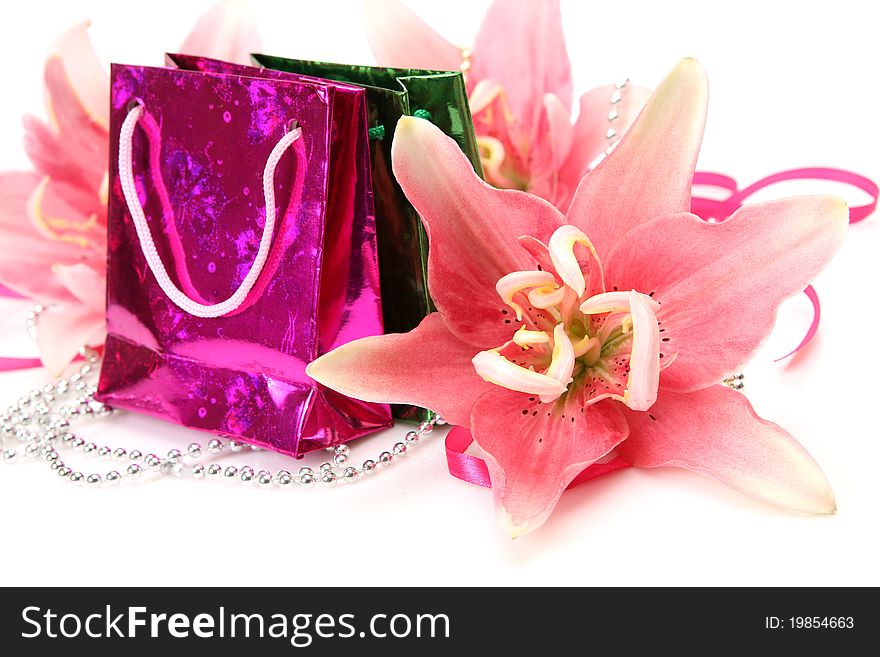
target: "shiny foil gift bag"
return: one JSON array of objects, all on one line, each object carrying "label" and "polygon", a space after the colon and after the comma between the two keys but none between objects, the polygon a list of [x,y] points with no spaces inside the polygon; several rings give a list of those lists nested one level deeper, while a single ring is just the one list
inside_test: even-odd
[{"label": "shiny foil gift bag", "polygon": [[[251,57],[258,64],[267,68],[359,85],[365,89],[371,136],[372,173],[374,187],[384,321],[387,333],[406,332],[416,327],[425,316],[434,310],[427,286],[427,236],[418,214],[408,201],[393,176],[391,164],[391,148],[397,121],[404,115],[421,116],[430,120],[458,143],[478,173],[482,171],[464,80],[461,72],[449,72],[348,65],[299,60],[256,54]],[[395,415],[402,418],[423,419],[427,413],[411,407],[394,406]]]},{"label": "shiny foil gift bag", "polygon": [[361,89],[311,81],[287,80],[253,71],[251,75],[116,65],[112,67],[108,239],[107,342],[97,397],[112,407],[134,410],[295,456],[391,426],[389,407],[352,400],[317,385],[304,372],[312,359],[350,340],[383,332],[364,93]]}]

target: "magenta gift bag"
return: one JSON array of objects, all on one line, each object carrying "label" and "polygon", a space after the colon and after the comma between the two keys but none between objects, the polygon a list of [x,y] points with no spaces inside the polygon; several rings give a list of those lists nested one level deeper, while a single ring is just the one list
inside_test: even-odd
[{"label": "magenta gift bag", "polygon": [[304,367],[319,355],[355,338],[383,333],[365,108],[362,91],[329,83],[266,76],[114,65],[112,71],[107,313],[108,335],[97,397],[110,406],[147,413],[178,424],[223,435],[296,456],[392,425],[389,407],[348,399],[311,381]]}]

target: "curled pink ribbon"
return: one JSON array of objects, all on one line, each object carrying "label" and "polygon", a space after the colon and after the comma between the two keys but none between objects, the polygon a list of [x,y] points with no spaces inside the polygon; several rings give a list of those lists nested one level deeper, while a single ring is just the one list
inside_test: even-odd
[{"label": "curled pink ribbon", "polygon": [[0,282],[0,297],[15,298],[23,298],[19,294],[6,287]]},{"label": "curled pink ribbon", "polygon": [[[871,199],[870,203],[850,208],[850,224],[858,223],[866,218],[876,210],[880,193],[878,185],[866,177],[847,171],[831,168],[816,167],[790,170],[771,175],[741,190],[736,180],[728,175],[710,172],[696,172],[694,179],[694,186],[713,187],[727,192],[727,196],[719,199],[697,196],[692,196],[692,212],[706,221],[720,222],[728,218],[743,205],[747,198],[762,189],[779,182],[797,180],[822,180],[847,184],[864,191]],[[468,428],[452,427],[446,439],[446,452],[448,469],[451,475],[464,481],[484,487],[492,487],[488,470],[484,459],[465,453],[474,440]],[[586,468],[569,484],[568,488],[630,466],[617,456],[605,463],[596,463]],[[788,358],[803,349],[814,337],[819,325],[821,310],[817,292],[809,285],[804,292],[811,302],[813,309],[813,320],[804,337],[795,349],[776,361]]]},{"label": "curled pink ribbon", "polygon": [[746,200],[760,190],[781,182],[799,180],[821,180],[846,184],[861,190],[872,199],[868,204],[850,207],[850,224],[858,223],[873,213],[877,208],[880,189],[876,183],[865,177],[855,173],[839,169],[823,167],[812,167],[784,171],[766,177],[741,190],[735,179],[724,174],[709,172],[697,172],[694,177],[693,185],[698,186],[714,187],[729,192],[728,198],[718,199],[694,196],[692,200],[692,212],[706,220],[722,221],[731,215],[743,205]]}]

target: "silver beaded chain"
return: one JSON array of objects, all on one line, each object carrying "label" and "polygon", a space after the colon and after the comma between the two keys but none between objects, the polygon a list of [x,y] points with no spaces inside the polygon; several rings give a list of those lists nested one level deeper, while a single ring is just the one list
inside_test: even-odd
[{"label": "silver beaded chain", "polygon": [[[321,463],[317,468],[300,467],[295,474],[283,468],[275,472],[246,465],[225,465],[198,462],[206,452],[200,443],[192,442],[184,449],[170,449],[164,458],[140,450],[98,445],[75,434],[71,429],[72,423],[82,419],[108,416],[117,412],[95,399],[96,381],[100,360],[96,351],[84,347],[81,352],[84,363],[71,375],[30,391],[8,407],[0,417],[0,449],[5,463],[13,464],[28,460],[43,461],[59,476],[76,485],[84,484],[96,488],[105,485],[115,486],[124,480],[136,480],[147,474],[189,477],[195,480],[214,479],[287,489],[296,484],[307,488],[319,484],[329,488],[340,482],[353,482],[401,459],[445,421],[437,414],[406,434],[403,440],[394,444],[390,451],[382,451],[376,459],[366,459],[359,468],[349,464],[351,453],[350,446],[342,444],[327,448],[333,459]],[[66,464],[60,456],[69,452],[115,461],[120,465],[103,473],[94,472],[87,474]],[[207,443],[208,458],[222,455],[227,449],[233,453],[261,449],[240,441],[215,438]],[[27,328],[31,337],[35,337],[39,317],[43,309],[37,305],[27,316]]]},{"label": "silver beaded chain", "polygon": [[607,115],[608,127],[605,134],[607,145],[605,149],[589,166],[589,170],[595,169],[607,156],[611,154],[620,141],[622,137],[618,129],[618,124],[620,117],[620,108],[624,98],[624,94],[630,82],[629,77],[618,82],[614,86],[614,90],[609,99],[610,105],[609,111]]},{"label": "silver beaded chain", "polygon": [[44,312],[44,307],[41,305],[36,305],[27,313],[26,320],[26,328],[27,334],[31,341],[36,342],[37,338],[38,323],[40,315]]},{"label": "silver beaded chain", "polygon": [[[401,459],[433,431],[435,426],[444,425],[445,421],[437,415],[410,431],[388,451],[381,452],[376,459],[366,459],[360,467],[349,465],[350,447],[344,443],[326,449],[333,453],[332,461],[322,462],[316,470],[305,465],[294,474],[285,469],[272,472],[247,465],[239,466],[194,462],[202,458],[204,451],[200,443],[192,442],[184,449],[170,449],[164,458],[140,450],[98,445],[71,432],[71,424],[78,419],[108,416],[117,412],[93,398],[96,392],[94,382],[100,360],[95,350],[83,349],[81,354],[85,361],[71,376],[30,391],[0,414],[0,446],[5,464],[15,464],[22,460],[42,460],[59,476],[76,485],[86,484],[95,488],[105,485],[115,486],[125,479],[138,480],[144,472],[179,477],[188,476],[195,480],[216,479],[285,489],[297,484],[308,488],[318,483],[329,488],[340,482],[353,482]],[[119,466],[102,474],[95,472],[86,474],[67,465],[60,457],[66,451],[119,462]],[[207,453],[218,457],[227,449],[233,453],[261,449],[240,441],[214,438],[207,443]],[[744,377],[740,372],[722,382],[735,390],[742,390]],[[24,448],[12,446],[16,442]]]}]

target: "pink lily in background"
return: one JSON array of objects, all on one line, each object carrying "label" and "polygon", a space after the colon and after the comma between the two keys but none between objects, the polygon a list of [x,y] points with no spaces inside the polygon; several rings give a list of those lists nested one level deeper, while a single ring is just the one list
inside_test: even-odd
[{"label": "pink lily in background", "polygon": [[572,125],[571,116],[573,87],[570,62],[566,51],[559,0],[495,0],[485,16],[472,49],[459,48],[444,39],[399,0],[370,0],[366,1],[367,35],[379,65],[388,66],[465,71],[471,107],[486,180],[495,187],[525,190],[544,198],[565,212],[582,177],[631,124],[651,92],[641,87],[608,85],[588,91],[580,98],[578,120]]},{"label": "pink lily in background", "polygon": [[758,418],[745,396],[721,383],[748,362],[769,335],[782,300],[798,293],[824,267],[843,242],[849,213],[844,202],[833,197],[802,197],[746,206],[722,223],[708,223],[689,213],[692,177],[702,138],[708,92],[705,74],[698,62],[685,60],[662,82],[620,145],[582,180],[566,215],[539,197],[520,191],[495,189],[478,179],[455,144],[427,121],[405,117],[398,126],[393,151],[394,171],[403,189],[423,218],[430,237],[429,286],[438,309],[410,333],[367,338],[350,343],[314,361],[307,370],[318,382],[360,400],[414,404],[436,410],[452,424],[468,427],[487,460],[499,521],[515,538],[544,524],[569,482],[589,465],[615,454],[637,467],[678,466],[712,476],[737,489],[787,509],[810,513],[834,513],[834,497],[824,474],[804,449],[782,427]]},{"label": "pink lily in background", "polygon": [[[42,363],[56,375],[76,356],[81,345],[101,346],[105,337],[104,306],[106,279],[106,245],[109,78],[95,54],[87,34],[88,23],[82,23],[63,33],[51,50],[44,69],[46,107],[49,123],[29,115],[24,118],[25,148],[35,170],[26,172],[0,172],[0,240],[4,245],[4,255],[0,262],[0,284],[47,308],[39,319],[38,344]],[[203,15],[181,48],[185,52],[247,63],[249,53],[260,49],[254,18],[241,0],[225,0]]]}]

